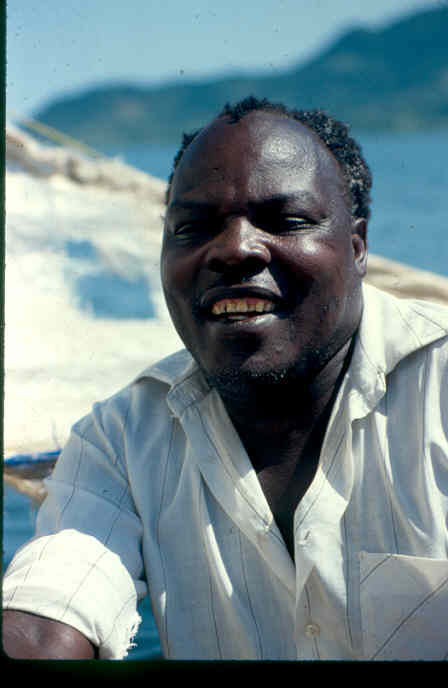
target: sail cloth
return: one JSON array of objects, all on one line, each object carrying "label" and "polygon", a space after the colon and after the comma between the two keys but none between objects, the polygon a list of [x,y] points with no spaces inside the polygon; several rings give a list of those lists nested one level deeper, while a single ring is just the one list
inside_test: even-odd
[{"label": "sail cloth", "polygon": [[[22,132],[7,130],[6,188],[5,367],[4,456],[51,451],[63,446],[73,423],[88,412],[95,401],[111,395],[126,384],[150,363],[182,346],[167,313],[160,284],[159,263],[165,183],[132,169],[118,160],[86,159],[75,151],[41,145]],[[136,313],[124,318],[126,302],[132,312],[134,290],[142,301],[145,289],[150,307],[149,318]],[[105,285],[102,296],[110,298],[103,310],[90,298],[89,287]],[[118,294],[109,293],[108,284],[119,284]],[[118,316],[113,310],[120,296],[123,302]]]},{"label": "sail cloth", "polygon": [[[182,346],[169,318],[163,297],[159,274],[159,258],[166,183],[116,160],[98,156],[90,158],[74,150],[41,144],[20,130],[8,126],[6,140],[6,183],[5,396],[4,429],[5,456],[54,451],[65,443],[72,424],[88,412],[95,401],[107,397],[125,385],[147,365]],[[370,254],[367,281],[398,296],[414,297],[448,303],[448,279]],[[109,311],[99,309],[85,289],[106,280],[127,287],[122,296],[130,311],[113,312],[121,295],[110,289]],[[149,303],[147,314],[131,310],[138,299]]]}]

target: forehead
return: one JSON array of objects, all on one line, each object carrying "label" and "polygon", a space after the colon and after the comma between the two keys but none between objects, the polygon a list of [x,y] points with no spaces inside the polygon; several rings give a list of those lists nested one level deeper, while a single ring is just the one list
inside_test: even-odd
[{"label": "forehead", "polygon": [[210,202],[238,198],[242,200],[261,200],[267,195],[303,193],[313,192],[329,203],[344,196],[347,190],[341,167],[330,151],[314,132],[295,120],[282,115],[257,111],[247,115],[237,123],[233,123],[227,118],[216,119],[198,135],[184,152],[173,178],[171,193],[171,202],[200,198]]}]

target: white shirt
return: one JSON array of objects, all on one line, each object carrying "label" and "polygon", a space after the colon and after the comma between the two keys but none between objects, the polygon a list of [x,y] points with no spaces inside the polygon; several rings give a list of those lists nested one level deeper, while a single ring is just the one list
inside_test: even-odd
[{"label": "white shirt", "polygon": [[175,659],[426,659],[448,659],[448,310],[425,302],[400,300],[364,285],[365,308],[350,367],[339,392],[326,433],[317,472],[294,515],[295,562],[290,557],[248,457],[216,391],[210,390],[187,352],[180,352],[148,369],[123,391],[94,407],[91,414],[76,424],[48,486],[49,494],[38,515],[37,537],[16,554],[4,583],[4,605],[57,619],[76,627],[100,648],[100,658],[123,658],[138,623],[135,602],[149,590],[164,656]]}]

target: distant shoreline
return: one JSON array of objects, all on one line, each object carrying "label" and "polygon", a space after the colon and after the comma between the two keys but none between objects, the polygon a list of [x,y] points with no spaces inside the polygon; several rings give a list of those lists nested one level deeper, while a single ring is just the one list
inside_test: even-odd
[{"label": "distant shoreline", "polygon": [[448,6],[444,4],[403,17],[378,29],[359,28],[346,31],[305,62],[283,71],[211,77],[178,83],[167,82],[152,86],[129,83],[106,83],[80,90],[70,96],[55,100],[35,113],[36,119],[93,147],[128,146],[140,143],[166,145],[177,144],[184,131],[193,131],[215,116],[228,101],[235,102],[249,95],[284,103],[290,107],[301,109],[323,108],[337,118],[350,124],[353,131],[378,132],[410,132],[448,128],[448,57],[446,46],[448,31]]}]

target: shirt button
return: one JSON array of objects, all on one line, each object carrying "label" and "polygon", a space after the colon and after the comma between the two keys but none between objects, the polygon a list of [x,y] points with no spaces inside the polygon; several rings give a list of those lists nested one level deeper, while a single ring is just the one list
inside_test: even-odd
[{"label": "shirt button", "polygon": [[310,535],[310,531],[308,530],[303,534],[299,534],[296,541],[299,546],[305,546],[309,541]]},{"label": "shirt button", "polygon": [[258,541],[259,539],[260,543],[264,545],[266,541],[266,537],[269,532],[269,528],[270,527],[265,524],[261,526],[256,527],[258,528],[256,530]]},{"label": "shirt button", "polygon": [[320,633],[320,627],[315,623],[310,623],[305,626],[305,633],[308,638],[313,638],[319,635]]}]

